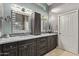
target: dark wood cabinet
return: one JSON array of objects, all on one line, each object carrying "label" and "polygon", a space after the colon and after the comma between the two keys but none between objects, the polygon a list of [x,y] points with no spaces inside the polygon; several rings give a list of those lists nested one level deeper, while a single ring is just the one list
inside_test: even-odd
[{"label": "dark wood cabinet", "polygon": [[42,37],[34,39],[30,39],[16,42],[4,44],[0,45],[0,56],[39,56],[43,55],[52,50],[55,48],[56,48],[57,44],[57,35],[52,35],[50,36]]},{"label": "dark wood cabinet", "polygon": [[36,44],[37,42],[37,55],[39,56],[40,55],[44,55],[47,51],[47,38],[45,37],[41,37],[43,38],[38,38]]},{"label": "dark wood cabinet", "polygon": [[35,44],[35,40],[31,40],[29,41],[30,40],[26,41],[19,42],[19,56],[32,56],[36,55],[36,49],[35,46],[36,48]]},{"label": "dark wood cabinet", "polygon": [[0,56],[3,55],[2,50],[2,46],[0,46]]},{"label": "dark wood cabinet", "polygon": [[42,14],[35,12],[31,14],[31,34],[36,35],[41,34],[41,15]]},{"label": "dark wood cabinet", "polygon": [[57,35],[52,35],[54,36],[48,36],[47,40],[48,38],[48,51],[52,50],[52,49],[56,48],[57,44]]},{"label": "dark wood cabinet", "polygon": [[2,45],[3,49],[2,51],[4,56],[17,56],[17,44],[15,43],[10,43]]}]

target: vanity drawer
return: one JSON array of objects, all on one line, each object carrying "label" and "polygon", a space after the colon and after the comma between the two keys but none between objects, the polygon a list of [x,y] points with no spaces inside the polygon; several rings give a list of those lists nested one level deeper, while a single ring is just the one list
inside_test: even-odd
[{"label": "vanity drawer", "polygon": [[3,51],[2,49],[3,53],[3,56],[17,56],[18,55],[17,52],[17,43],[13,42],[15,43],[10,43],[4,44],[2,45]]},{"label": "vanity drawer", "polygon": [[43,49],[47,47],[47,42],[43,42],[45,43],[40,43],[42,44],[38,43],[37,46],[38,48],[36,49],[40,49],[38,50]]},{"label": "vanity drawer", "polygon": [[47,45],[47,39],[44,37],[42,38],[37,39],[37,46],[42,47],[48,46]]},{"label": "vanity drawer", "polygon": [[29,40],[27,40],[19,42],[18,43],[19,46],[27,45],[32,44],[34,47],[35,43],[35,42],[34,38],[33,40],[31,39]]},{"label": "vanity drawer", "polygon": [[13,49],[17,47],[17,43],[9,43],[1,45],[3,46],[3,51]]},{"label": "vanity drawer", "polygon": [[41,37],[43,38],[39,38],[38,37],[37,42],[46,42],[47,41],[46,37]]},{"label": "vanity drawer", "polygon": [[35,40],[34,39],[30,40],[32,39],[24,41],[19,42],[19,48],[18,46],[19,50],[19,56],[32,56],[36,55],[36,51]]}]

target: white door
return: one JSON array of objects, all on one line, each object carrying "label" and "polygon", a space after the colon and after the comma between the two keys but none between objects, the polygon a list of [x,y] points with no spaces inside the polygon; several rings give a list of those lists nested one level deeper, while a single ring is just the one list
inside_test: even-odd
[{"label": "white door", "polygon": [[72,11],[74,12],[69,12],[64,14],[64,15],[59,16],[59,43],[58,41],[59,45],[59,48],[69,51],[74,53],[78,53],[78,11]]}]

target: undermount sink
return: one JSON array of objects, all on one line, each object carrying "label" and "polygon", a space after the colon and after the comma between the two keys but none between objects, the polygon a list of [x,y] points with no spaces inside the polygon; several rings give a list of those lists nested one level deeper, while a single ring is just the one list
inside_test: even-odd
[{"label": "undermount sink", "polygon": [[14,34],[10,34],[10,37],[22,36],[30,36],[30,34],[26,33],[16,33]]},{"label": "undermount sink", "polygon": [[48,34],[53,33],[55,32],[43,32],[40,34]]}]

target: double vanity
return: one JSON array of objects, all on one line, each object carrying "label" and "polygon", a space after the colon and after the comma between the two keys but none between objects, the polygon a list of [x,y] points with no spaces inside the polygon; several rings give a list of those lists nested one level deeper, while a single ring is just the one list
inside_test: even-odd
[{"label": "double vanity", "polygon": [[43,55],[52,50],[55,48],[56,48],[57,44],[57,33],[46,33],[38,35],[34,35],[20,36],[12,37],[4,38],[0,38],[0,55],[3,56],[38,56]]},{"label": "double vanity", "polygon": [[[4,9],[6,10],[5,12],[7,13],[3,14],[6,16],[4,17],[3,18],[0,22],[1,22],[0,24],[3,26],[0,26],[0,34],[1,32],[0,39],[0,56],[39,56],[44,55],[50,51],[57,47],[57,33],[53,33],[57,31],[53,31],[51,24],[49,24],[48,17],[49,16],[45,14],[45,15],[39,12],[34,11],[30,11],[27,7],[25,9],[25,7],[18,4],[3,4],[5,5]],[[13,7],[14,6],[18,6],[13,8],[15,9],[10,8],[12,7],[11,6]],[[22,4],[26,6],[28,5],[26,4]],[[10,13],[9,15],[7,14]],[[11,10],[8,10],[9,9]]]}]

